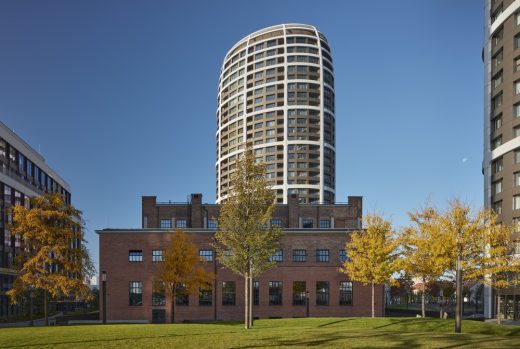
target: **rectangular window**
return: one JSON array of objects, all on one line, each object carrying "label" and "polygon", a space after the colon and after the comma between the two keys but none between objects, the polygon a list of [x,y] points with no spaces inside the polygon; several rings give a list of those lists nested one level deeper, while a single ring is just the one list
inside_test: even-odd
[{"label": "rectangular window", "polygon": [[129,262],[142,262],[143,260],[143,255],[142,250],[130,250],[129,253]]},{"label": "rectangular window", "polygon": [[171,219],[161,219],[160,222],[160,228],[163,229],[170,229],[172,228],[172,224]]},{"label": "rectangular window", "polygon": [[274,227],[282,227],[282,220],[278,218],[273,218],[275,219],[271,219],[271,226]]},{"label": "rectangular window", "polygon": [[140,281],[130,281],[129,284],[129,305],[132,306],[141,306],[142,304],[142,282]]},{"label": "rectangular window", "polygon": [[234,281],[224,281],[223,284],[222,289],[223,287],[222,294],[222,305],[235,305],[236,290]]},{"label": "rectangular window", "polygon": [[502,125],[502,119],[501,115],[493,119],[493,127],[494,131],[498,130]]},{"label": "rectangular window", "polygon": [[514,117],[520,117],[520,103],[518,103],[514,105],[513,108]]},{"label": "rectangular window", "polygon": [[520,150],[516,150],[514,156],[515,154],[515,164],[519,164],[520,162]]},{"label": "rectangular window", "polygon": [[498,53],[494,55],[492,61],[493,59],[493,64],[495,67],[501,65],[503,61],[503,50],[501,49]]},{"label": "rectangular window", "polygon": [[339,259],[341,263],[345,262],[348,258],[347,254],[345,249],[341,249],[339,252]]},{"label": "rectangular window", "polygon": [[501,70],[500,72],[495,75],[492,80],[492,84],[493,88],[495,88],[502,84],[503,79],[503,75]]},{"label": "rectangular window", "polygon": [[515,88],[514,87],[515,94],[520,94],[520,80],[516,80],[514,84]]},{"label": "rectangular window", "polygon": [[514,70],[515,72],[520,70],[520,56],[518,57],[516,57],[514,61]]},{"label": "rectangular window", "polygon": [[213,251],[211,250],[199,250],[199,252],[200,260],[204,262],[212,262],[213,260]]},{"label": "rectangular window", "polygon": [[513,129],[514,133],[514,137],[519,137],[520,135],[520,126],[518,126]]},{"label": "rectangular window", "polygon": [[339,292],[340,294],[339,305],[351,305],[353,304],[352,300],[353,296],[353,286],[352,282],[346,281],[341,281],[340,284]]},{"label": "rectangular window", "polygon": [[[303,218],[302,223],[302,227],[305,228],[313,228],[313,219],[307,218]],[[299,166],[298,166],[299,168],[301,167]]]},{"label": "rectangular window", "polygon": [[164,261],[163,256],[163,250],[153,250],[152,253],[152,261],[155,262],[160,262]]},{"label": "rectangular window", "polygon": [[259,281],[253,281],[253,305],[259,305]]},{"label": "rectangular window", "polygon": [[211,306],[212,304],[212,287],[209,283],[206,287],[202,288],[199,289],[199,305],[202,306]]},{"label": "rectangular window", "polygon": [[316,305],[329,305],[329,282],[327,281],[317,281],[316,284]]},{"label": "rectangular window", "polygon": [[280,281],[269,281],[269,305],[282,305],[282,299],[283,283]]},{"label": "rectangular window", "polygon": [[293,305],[306,305],[306,282],[304,281],[294,281],[293,284]]},{"label": "rectangular window", "polygon": [[500,180],[493,183],[493,193],[494,195],[498,194],[502,192],[502,180]]},{"label": "rectangular window", "polygon": [[501,92],[491,99],[491,106],[492,112],[494,112],[502,105],[503,99],[503,93]]},{"label": "rectangular window", "polygon": [[274,254],[270,257],[270,260],[276,262],[282,262],[283,260],[283,249],[277,249]]},{"label": "rectangular window", "polygon": [[514,175],[514,186],[516,187],[520,186],[520,172],[515,172]]},{"label": "rectangular window", "polygon": [[188,306],[189,304],[189,295],[187,291],[186,286],[183,284],[177,284],[175,290],[175,305],[182,306]]},{"label": "rectangular window", "polygon": [[514,38],[514,47],[515,49],[520,48],[520,35],[516,35]]},{"label": "rectangular window", "polygon": [[320,224],[320,228],[324,229],[328,229],[331,228],[331,220],[327,219],[321,219],[319,223]]},{"label": "rectangular window", "polygon": [[165,286],[163,282],[159,281],[154,281],[152,287],[152,306],[163,306],[166,304],[165,291]]},{"label": "rectangular window", "polygon": [[187,223],[186,219],[177,219],[175,223],[176,223],[176,228],[185,228],[187,227]]},{"label": "rectangular window", "polygon": [[327,249],[317,249],[316,252],[316,262],[329,262],[329,250]]},{"label": "rectangular window", "polygon": [[513,217],[513,224],[514,232],[516,233],[520,231],[520,219],[519,217],[515,217],[514,219]]},{"label": "rectangular window", "polygon": [[208,219],[207,223],[207,227],[210,229],[214,229],[218,228],[218,224],[216,219]]},{"label": "rectangular window", "polygon": [[498,202],[493,203],[493,207],[492,208],[495,213],[499,215],[502,214],[502,201],[498,201]]},{"label": "rectangular window", "polygon": [[296,249],[294,250],[293,251],[293,262],[306,262],[306,260],[307,254],[305,249]]},{"label": "rectangular window", "polygon": [[501,145],[502,145],[502,136],[499,136],[492,140],[492,145],[491,143],[492,149],[495,149]]},{"label": "rectangular window", "polygon": [[513,196],[513,209],[515,210],[520,209],[520,195],[517,195]]}]

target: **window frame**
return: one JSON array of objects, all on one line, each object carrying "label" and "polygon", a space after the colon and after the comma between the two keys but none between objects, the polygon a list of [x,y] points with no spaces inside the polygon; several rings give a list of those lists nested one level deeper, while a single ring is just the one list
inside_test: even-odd
[{"label": "window frame", "polygon": [[283,281],[269,281],[269,306],[282,306],[283,304]]},{"label": "window frame", "polygon": [[[316,306],[328,306],[330,303],[330,282],[328,281],[316,281],[316,303],[315,301]],[[320,285],[325,286],[327,287],[319,287]]]},{"label": "window frame", "polygon": [[330,261],[330,250],[328,249],[316,249],[315,254],[315,256],[316,262],[323,263],[331,262]]},{"label": "window frame", "polygon": [[[129,281],[129,306],[142,306],[143,304],[143,285],[142,281]],[[136,292],[136,291],[140,291],[141,292]]]},{"label": "window frame", "polygon": [[143,250],[129,250],[128,255],[128,262],[135,263],[143,262]]},{"label": "window frame", "polygon": [[353,305],[353,282],[351,281],[340,281],[339,290],[339,305],[342,306],[349,306]]},{"label": "window frame", "polygon": [[164,250],[152,250],[152,262],[164,262]]},{"label": "window frame", "polygon": [[199,249],[199,257],[202,262],[213,262],[214,260],[214,255],[213,250],[209,249]]},{"label": "window frame", "polygon": [[299,263],[303,262],[307,262],[307,250],[305,249],[293,249],[292,252],[292,261],[295,262]]}]

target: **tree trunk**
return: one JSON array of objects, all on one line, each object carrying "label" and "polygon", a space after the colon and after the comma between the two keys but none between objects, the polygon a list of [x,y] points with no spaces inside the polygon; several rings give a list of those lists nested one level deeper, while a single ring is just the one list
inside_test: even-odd
[{"label": "tree trunk", "polygon": [[45,322],[45,326],[47,326],[49,325],[48,312],[48,307],[47,292],[48,291],[44,290],[44,312]]},{"label": "tree trunk", "polygon": [[33,296],[34,298],[33,290],[31,290],[30,293],[30,303],[29,307],[31,308],[29,309],[30,315],[30,321],[29,325],[31,326],[34,326],[33,309]]},{"label": "tree trunk", "polygon": [[422,317],[424,318],[426,317],[425,302],[425,295],[426,283],[424,278],[422,279],[423,283],[423,288],[421,298],[421,303]]},{"label": "tree trunk", "polygon": [[501,303],[500,290],[497,290],[497,324],[501,325],[501,316],[502,318],[501,309]]},{"label": "tree trunk", "polygon": [[254,320],[253,319],[253,305],[254,301],[253,292],[253,280],[252,273],[250,270],[249,283],[249,292],[250,294],[249,299],[250,303],[249,308],[249,327],[250,329],[253,325]]},{"label": "tree trunk", "polygon": [[374,282],[371,283],[371,288],[372,312],[372,318],[376,317],[375,316],[375,297],[374,290],[375,292]]},{"label": "tree trunk", "polygon": [[170,323],[173,324],[175,323],[175,316],[174,312],[175,308],[175,286],[173,286],[171,301],[170,310]]},{"label": "tree trunk", "polygon": [[250,274],[246,273],[244,278],[245,284],[245,296],[244,309],[245,313],[244,314],[244,325],[245,329],[249,329],[249,305],[250,307],[249,300],[249,275]]},{"label": "tree trunk", "polygon": [[457,258],[456,282],[456,302],[455,325],[455,333],[461,333],[462,310],[462,303],[463,299],[462,294],[462,273],[460,251]]}]

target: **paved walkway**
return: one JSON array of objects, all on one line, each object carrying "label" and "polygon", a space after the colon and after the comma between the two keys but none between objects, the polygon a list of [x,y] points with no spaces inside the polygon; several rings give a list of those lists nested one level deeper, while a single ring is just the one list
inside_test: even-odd
[{"label": "paved walkway", "polygon": [[[508,320],[501,320],[501,324],[504,325],[520,326],[520,321]],[[484,321],[487,323],[497,324],[497,320],[495,319],[488,319]]]}]

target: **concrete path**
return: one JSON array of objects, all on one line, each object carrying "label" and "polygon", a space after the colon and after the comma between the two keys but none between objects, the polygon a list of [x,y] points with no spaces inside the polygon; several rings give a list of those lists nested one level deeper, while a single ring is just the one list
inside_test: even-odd
[{"label": "concrete path", "polygon": [[[501,324],[504,325],[520,326],[520,321],[508,320],[501,320]],[[484,321],[487,323],[497,324],[497,320],[495,319],[488,319]]]}]

